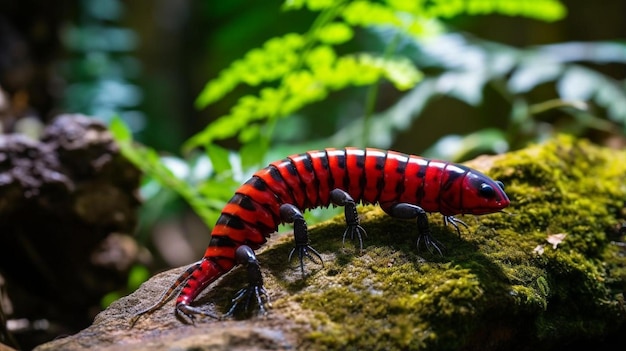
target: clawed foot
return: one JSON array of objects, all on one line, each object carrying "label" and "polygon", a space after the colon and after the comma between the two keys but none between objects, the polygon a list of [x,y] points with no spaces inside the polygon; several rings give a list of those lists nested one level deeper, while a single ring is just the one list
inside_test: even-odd
[{"label": "clawed foot", "polygon": [[460,238],[461,234],[460,229],[458,224],[460,224],[466,228],[467,229],[469,228],[467,224],[461,220],[456,218],[453,216],[444,216],[444,223],[447,227],[447,225],[452,225],[456,230]]},{"label": "clawed foot", "polygon": [[421,241],[422,242],[423,241],[428,251],[432,254],[433,254],[435,250],[441,256],[443,256],[442,249],[441,250],[439,246],[441,246],[445,251],[445,246],[429,234],[422,234],[418,236],[417,243],[417,249],[419,253]]},{"label": "clawed foot", "polygon": [[183,315],[194,325],[197,316],[206,316],[218,320],[232,317],[237,310],[243,305],[243,311],[247,314],[255,303],[258,308],[258,314],[263,315],[267,314],[267,308],[271,307],[270,299],[264,287],[257,285],[250,285],[239,290],[231,301],[232,304],[230,308],[222,317],[203,309],[185,304],[181,304],[176,307],[178,313]]},{"label": "clawed foot", "polygon": [[363,227],[358,224],[354,224],[352,225],[348,225],[348,226],[344,232],[342,242],[343,245],[345,245],[345,240],[349,233],[349,235],[351,240],[354,240],[355,234],[359,241],[360,250],[362,251],[363,249],[363,243],[362,236],[367,236],[366,232]]},{"label": "clawed foot", "polygon": [[196,307],[185,304],[180,304],[176,306],[177,312],[185,316],[190,320],[192,324],[195,324],[195,320],[196,316],[206,316],[215,319],[220,319],[220,317],[212,313]]},{"label": "clawed foot", "polygon": [[314,263],[323,266],[323,260],[318,252],[314,248],[309,245],[297,245],[289,253],[288,261],[291,262],[293,255],[297,250],[298,254],[299,262],[301,272],[303,277],[305,276],[304,269],[304,259],[305,257]]},{"label": "clawed foot", "polygon": [[231,301],[232,305],[228,312],[224,316],[224,318],[232,317],[240,304],[243,302],[243,306],[244,312],[248,313],[253,299],[258,307],[258,315],[265,315],[267,312],[266,306],[271,307],[270,299],[264,287],[256,285],[250,285],[247,287],[243,288],[236,293],[234,298]]}]

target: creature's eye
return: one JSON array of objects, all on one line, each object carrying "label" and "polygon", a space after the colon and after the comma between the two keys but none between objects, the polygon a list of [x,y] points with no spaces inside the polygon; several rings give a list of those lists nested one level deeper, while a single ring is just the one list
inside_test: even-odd
[{"label": "creature's eye", "polygon": [[496,181],[496,184],[503,190],[505,190],[505,188],[504,184],[500,181]]},{"label": "creature's eye", "polygon": [[494,189],[491,185],[484,183],[482,184],[481,185],[479,191],[480,196],[486,198],[492,198],[496,195],[496,191]]}]

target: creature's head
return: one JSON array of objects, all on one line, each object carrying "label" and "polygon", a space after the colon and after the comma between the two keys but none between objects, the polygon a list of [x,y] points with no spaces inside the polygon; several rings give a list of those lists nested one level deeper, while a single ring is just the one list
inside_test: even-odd
[{"label": "creature's head", "polygon": [[439,204],[440,212],[445,215],[468,214],[480,215],[498,212],[507,207],[510,203],[509,199],[504,191],[504,186],[501,182],[493,180],[480,172],[462,165],[454,164],[447,164],[445,174],[448,178],[443,180]]},{"label": "creature's head", "polygon": [[504,184],[499,181],[495,181],[487,176],[477,171],[472,169],[465,176],[462,182],[461,197],[460,201],[463,213],[479,215],[498,212],[510,205],[510,201],[504,190]]}]

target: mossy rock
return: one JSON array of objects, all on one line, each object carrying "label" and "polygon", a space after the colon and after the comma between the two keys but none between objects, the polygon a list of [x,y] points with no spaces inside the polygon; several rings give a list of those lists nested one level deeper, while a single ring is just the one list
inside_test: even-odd
[{"label": "mossy rock", "polygon": [[[459,217],[469,225],[458,235],[454,228],[445,226],[439,214],[429,216],[433,234],[446,248],[443,256],[416,248],[417,233],[414,222],[392,219],[375,206],[361,208],[362,225],[368,232],[363,252],[359,252],[358,243],[340,240],[345,226],[341,217],[313,227],[310,231],[312,245],[323,255],[324,267],[307,263],[307,277],[303,280],[294,264],[288,265],[285,260],[294,243],[288,234],[276,235],[259,255],[273,307],[266,317],[248,316],[222,321],[201,319],[193,327],[174,318],[172,301],[152,315],[144,317],[132,330],[127,327],[132,313],[152,303],[182,269],[173,270],[152,279],[131,295],[116,302],[99,316],[91,327],[74,336],[42,346],[39,350],[60,348],[76,350],[96,346],[107,349],[189,349],[433,350],[547,350],[587,344],[597,347],[607,340],[615,340],[626,331],[624,296],[626,288],[626,247],[619,229],[626,216],[626,152],[607,149],[567,137],[560,137],[547,143],[504,155],[476,160],[470,164],[504,183],[512,204],[507,212],[477,217]],[[246,282],[243,270],[237,269],[213,285],[197,302],[219,312],[227,311],[230,296]]]}]

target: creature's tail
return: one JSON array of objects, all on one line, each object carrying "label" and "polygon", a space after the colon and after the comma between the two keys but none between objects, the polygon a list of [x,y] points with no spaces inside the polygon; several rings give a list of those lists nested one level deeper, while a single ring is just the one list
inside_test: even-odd
[{"label": "creature's tail", "polygon": [[130,327],[131,329],[135,325],[138,320],[142,315],[151,313],[163,306],[170,298],[174,291],[178,289],[183,283],[187,281],[192,274],[201,266],[203,260],[198,261],[188,267],[176,280],[170,287],[168,290],[164,292],[157,302],[149,307],[139,311],[134,314],[130,321],[131,322]]}]

